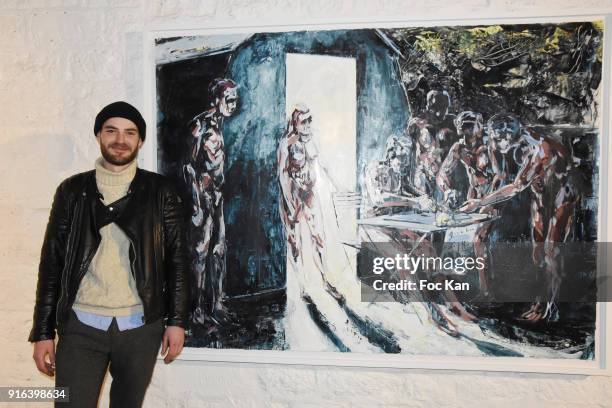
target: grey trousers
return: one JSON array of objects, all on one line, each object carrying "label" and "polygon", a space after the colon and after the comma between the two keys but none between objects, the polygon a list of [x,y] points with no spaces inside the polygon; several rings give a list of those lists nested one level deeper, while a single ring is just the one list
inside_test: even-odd
[{"label": "grey trousers", "polygon": [[129,407],[141,407],[146,391],[151,379],[163,333],[163,324],[161,320],[133,329],[119,331],[115,318],[107,331],[94,328],[79,321],[75,313],[72,311],[59,336],[56,352],[56,371],[55,375],[56,387],[69,387],[69,403],[56,402],[54,406],[65,408],[69,407],[88,408],[97,407],[101,387],[108,367],[112,378],[110,393],[110,408]]}]

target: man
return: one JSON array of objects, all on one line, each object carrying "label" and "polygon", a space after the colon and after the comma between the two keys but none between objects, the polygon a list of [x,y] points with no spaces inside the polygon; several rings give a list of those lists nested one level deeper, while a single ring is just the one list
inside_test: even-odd
[{"label": "man", "polygon": [[466,171],[468,180],[467,199],[482,197],[490,185],[493,175],[490,170],[489,155],[483,139],[483,119],[480,113],[468,111],[463,111],[454,119],[457,132],[461,139],[453,144],[442,164],[436,179],[437,184],[444,196],[444,201],[451,207],[456,206],[459,192],[454,189],[455,183],[452,176],[458,166],[462,165]]},{"label": "man", "polygon": [[363,179],[363,213],[367,218],[387,214],[392,214],[413,209],[434,210],[434,203],[426,194],[422,194],[410,184],[410,171],[412,159],[412,152],[413,144],[411,139],[407,137],[394,135],[387,138],[383,160],[374,160],[365,167]]},{"label": "man", "polygon": [[[223,282],[226,274],[225,255],[226,251],[222,188],[224,183],[225,146],[221,127],[224,119],[233,115],[236,110],[238,101],[237,84],[229,79],[215,79],[210,86],[211,108],[192,119],[189,124],[192,138],[189,152],[183,170],[184,179],[191,191],[193,208],[191,220],[191,241],[194,245],[193,268],[197,286],[196,306],[192,318],[193,323],[201,325],[211,324],[211,331],[218,325],[229,321],[232,317],[223,307]],[[209,273],[208,280],[206,274],[207,269]]]},{"label": "man", "polygon": [[497,190],[499,188],[512,182],[518,171],[518,166],[521,161],[524,154],[523,150],[527,150],[526,146],[521,146],[519,142],[521,130],[521,125],[518,119],[515,115],[508,113],[500,113],[492,116],[487,123],[487,136],[485,140],[494,176],[489,189],[489,192]]},{"label": "man", "polygon": [[[456,130],[461,139],[453,144],[441,167],[436,179],[437,184],[443,194],[445,205],[451,209],[455,209],[460,195],[456,188],[455,172],[461,165],[464,169],[468,180],[467,198],[470,199],[483,197],[489,189],[494,177],[491,166],[489,153],[484,143],[483,132],[483,119],[480,113],[469,111],[462,111],[455,119]],[[488,262],[487,245],[492,224],[490,220],[478,225],[474,238],[474,251],[476,257],[485,259],[486,267],[479,269],[479,280],[482,297],[487,299],[491,298],[490,287],[487,274]],[[480,212],[495,217],[498,213],[494,207],[483,207]]]},{"label": "man", "polygon": [[537,322],[546,319],[553,322],[559,319],[557,303],[562,280],[560,243],[566,242],[570,234],[575,210],[581,199],[581,194],[571,177],[576,165],[576,161],[571,148],[553,136],[542,134],[531,128],[522,126],[516,119],[516,122],[502,121],[493,129],[497,134],[490,140],[492,151],[507,155],[513,148],[515,159],[520,165],[518,172],[512,181],[482,196],[473,198],[460,208],[460,211],[471,212],[487,208],[509,200],[528,189],[531,193],[531,214],[530,218],[533,247],[532,256],[534,264],[545,269],[547,278],[546,301],[537,301],[521,316],[525,321]]},{"label": "man", "polygon": [[407,127],[408,134],[414,140],[416,149],[416,160],[412,183],[419,193],[434,197],[436,185],[436,177],[442,162],[445,158],[458,137],[455,131],[454,121],[455,117],[448,113],[451,98],[445,90],[431,90],[427,95],[427,102],[425,112],[420,116],[415,117],[410,120]]},{"label": "man", "polygon": [[427,93],[425,110],[410,120],[408,124],[408,131],[414,140],[418,140],[418,133],[424,129],[428,131],[432,139],[435,139],[436,143],[443,151],[443,159],[458,138],[454,126],[455,115],[448,113],[451,102],[450,96],[446,90],[439,90],[432,90]]},{"label": "man", "polygon": [[[61,183],[55,194],[42,248],[33,323],[29,341],[34,342],[34,359],[39,370],[47,375],[56,376],[56,387],[69,387],[70,403],[61,406],[95,407],[108,365],[113,379],[110,392],[110,407],[135,407],[141,405],[154,368],[157,352],[161,344],[165,362],[169,363],[179,355],[182,349],[188,314],[188,278],[185,262],[185,241],[181,225],[184,218],[181,200],[169,182],[161,176],[138,168],[136,156],[146,137],[146,124],[137,109],[124,102],[115,102],[102,109],[95,119],[94,131],[102,156],[96,161],[94,170],[72,176]],[[56,329],[59,337],[56,351],[54,342]]]},{"label": "man", "polygon": [[433,137],[425,125],[423,120],[416,119],[415,125],[423,127],[418,131],[416,141],[417,150],[416,155],[416,164],[413,176],[413,183],[416,189],[419,193],[433,198],[435,194],[436,177],[439,171],[442,160],[441,151],[439,147],[437,138]]}]

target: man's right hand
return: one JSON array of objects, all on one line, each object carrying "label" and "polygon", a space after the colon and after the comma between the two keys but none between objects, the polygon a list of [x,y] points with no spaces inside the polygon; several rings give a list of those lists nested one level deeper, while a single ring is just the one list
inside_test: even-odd
[{"label": "man's right hand", "polygon": [[[183,170],[185,181],[189,184],[194,183],[196,179],[196,174],[194,169],[192,165],[191,164],[187,164],[183,166]],[[189,176],[190,178],[186,177]]]},{"label": "man's right hand", "polygon": [[444,196],[443,200],[447,207],[452,208],[453,208],[457,207],[458,201],[458,191],[454,189],[449,189],[444,192]]},{"label": "man's right hand", "polygon": [[[55,370],[55,343],[53,339],[45,340],[34,342],[34,349],[33,358],[39,371],[45,374],[50,376],[54,376]],[[49,356],[49,361],[45,360],[47,355]]]}]

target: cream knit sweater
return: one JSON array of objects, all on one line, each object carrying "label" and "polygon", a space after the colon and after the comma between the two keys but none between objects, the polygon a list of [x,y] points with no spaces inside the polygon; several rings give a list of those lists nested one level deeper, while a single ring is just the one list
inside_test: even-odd
[{"label": "cream knit sweater", "polygon": [[[80,284],[73,307],[81,311],[107,316],[126,316],[143,312],[143,308],[130,267],[129,252],[130,242],[127,236],[114,222],[100,229],[101,241],[87,272]],[[137,170],[137,160],[133,161],[128,167],[120,172],[112,172],[102,167],[103,159],[99,157],[95,164],[95,172],[97,187],[104,198],[103,203],[108,205],[125,196]]]}]

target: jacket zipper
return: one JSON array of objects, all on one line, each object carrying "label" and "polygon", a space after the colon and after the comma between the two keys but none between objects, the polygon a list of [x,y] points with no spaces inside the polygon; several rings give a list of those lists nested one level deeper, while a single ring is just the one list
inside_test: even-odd
[{"label": "jacket zipper", "polygon": [[[137,280],[135,276],[135,268],[134,263],[136,259],[136,253],[135,246],[132,239],[131,238],[126,232],[125,234],[128,239],[130,243],[130,248],[133,254],[133,259],[130,259],[130,269],[132,277],[133,277],[137,292],[138,295],[142,303],[142,297],[139,289]],[[143,314],[145,315],[145,319],[144,323],[146,323],[146,315],[144,309],[144,302],[143,305]]]},{"label": "jacket zipper", "polygon": [[81,216],[80,212],[82,208],[82,204],[85,192],[75,204],[74,215],[72,219],[68,242],[66,248],[68,257],[65,261],[62,273],[60,296],[56,308],[56,329],[59,324],[59,314],[62,310],[62,303],[68,296],[68,275],[74,256],[74,250],[69,250],[74,247],[74,244],[76,232],[75,226],[76,222]]}]

